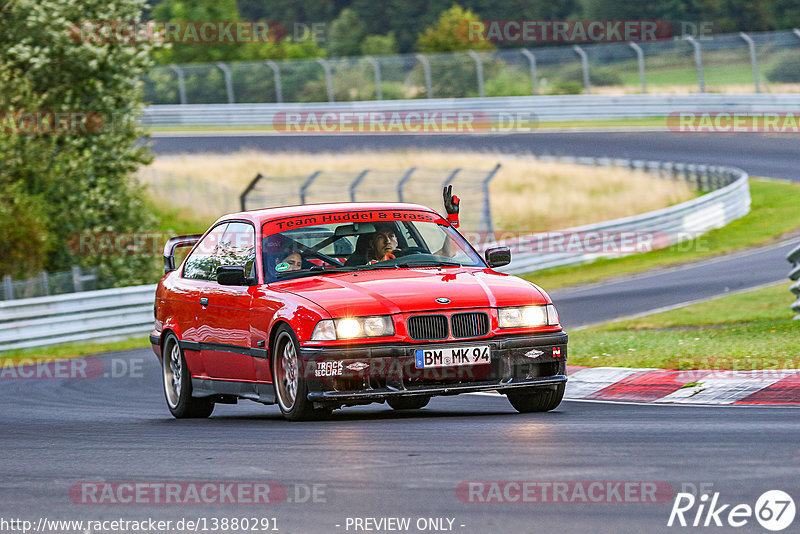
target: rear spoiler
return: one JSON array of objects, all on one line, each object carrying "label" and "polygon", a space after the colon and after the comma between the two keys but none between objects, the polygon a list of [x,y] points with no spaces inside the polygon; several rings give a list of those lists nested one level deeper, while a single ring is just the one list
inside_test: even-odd
[{"label": "rear spoiler", "polygon": [[168,239],[164,246],[163,254],[165,274],[175,270],[174,253],[175,249],[179,247],[194,246],[199,241],[203,234],[192,234],[190,235],[177,236]]}]

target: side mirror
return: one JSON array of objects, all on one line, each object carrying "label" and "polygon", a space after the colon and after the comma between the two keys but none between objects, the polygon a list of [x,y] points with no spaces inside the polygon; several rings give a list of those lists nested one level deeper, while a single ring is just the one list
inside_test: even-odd
[{"label": "side mirror", "polygon": [[222,265],[217,267],[217,274],[216,278],[218,283],[222,285],[239,286],[249,285],[249,281],[245,275],[245,271],[243,266],[235,265]]},{"label": "side mirror", "polygon": [[511,261],[511,253],[509,247],[499,247],[486,250],[485,253],[485,259],[489,267],[493,268],[503,266],[509,264]]}]

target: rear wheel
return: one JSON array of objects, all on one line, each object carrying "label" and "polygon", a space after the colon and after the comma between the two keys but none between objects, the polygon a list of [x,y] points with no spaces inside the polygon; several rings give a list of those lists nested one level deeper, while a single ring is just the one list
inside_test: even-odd
[{"label": "rear wheel", "polygon": [[176,335],[168,334],[163,344],[162,355],[162,371],[165,396],[169,410],[175,418],[206,418],[213,412],[214,404],[210,400],[192,397],[191,376]]},{"label": "rear wheel", "polygon": [[545,412],[552,410],[559,406],[563,398],[565,389],[565,384],[556,385],[555,389],[547,388],[532,388],[519,391],[511,391],[507,393],[508,400],[513,407],[520,413]]},{"label": "rear wheel", "polygon": [[429,403],[430,397],[424,396],[419,397],[400,397],[387,399],[387,404],[395,410],[407,410],[420,409],[424,407]]},{"label": "rear wheel", "polygon": [[282,413],[287,420],[294,421],[323,418],[330,414],[331,409],[319,408],[315,409],[312,402],[307,399],[308,391],[306,382],[302,374],[301,363],[299,359],[299,345],[293,332],[288,326],[281,326],[275,338],[271,355],[271,363],[273,382],[275,389],[276,399]]}]

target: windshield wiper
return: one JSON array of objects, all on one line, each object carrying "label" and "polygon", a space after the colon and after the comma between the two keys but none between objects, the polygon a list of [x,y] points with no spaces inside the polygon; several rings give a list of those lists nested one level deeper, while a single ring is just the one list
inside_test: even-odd
[{"label": "windshield wiper", "polygon": [[410,262],[403,262],[396,264],[399,267],[408,268],[417,267],[436,266],[455,267],[459,267],[463,265],[457,262],[440,261],[432,260],[426,261]]}]

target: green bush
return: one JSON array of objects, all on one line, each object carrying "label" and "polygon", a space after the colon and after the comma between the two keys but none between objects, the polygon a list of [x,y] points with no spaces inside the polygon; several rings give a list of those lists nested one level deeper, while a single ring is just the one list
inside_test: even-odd
[{"label": "green bush", "polygon": [[486,97],[500,96],[523,96],[532,94],[532,90],[530,74],[522,73],[515,70],[504,69],[497,75],[486,80],[485,85]]},{"label": "green bush", "polygon": [[789,83],[800,82],[800,54],[794,53],[780,55],[774,66],[766,75],[768,81],[776,83]]},{"label": "green bush", "polygon": [[569,81],[559,80],[546,91],[547,94],[557,95],[561,95],[582,94],[584,87],[583,83]]},{"label": "green bush", "polygon": [[[589,72],[590,84],[596,86],[609,86],[622,85],[622,79],[614,67],[598,67],[590,65]],[[576,62],[559,69],[559,76],[562,80],[572,82],[577,82],[583,85],[583,72],[581,63]]]}]

